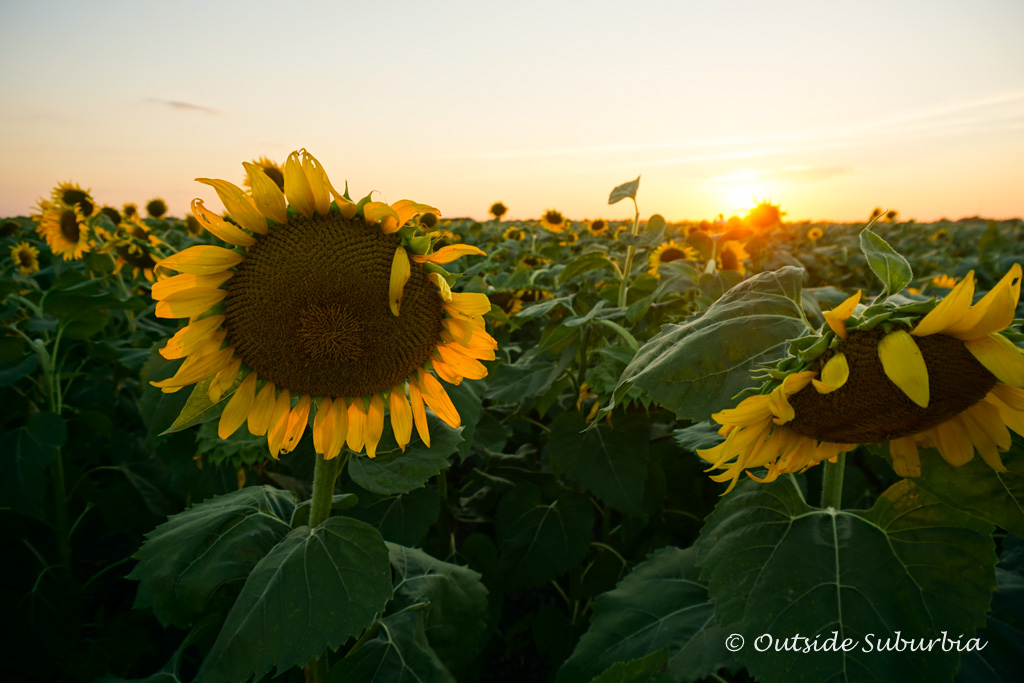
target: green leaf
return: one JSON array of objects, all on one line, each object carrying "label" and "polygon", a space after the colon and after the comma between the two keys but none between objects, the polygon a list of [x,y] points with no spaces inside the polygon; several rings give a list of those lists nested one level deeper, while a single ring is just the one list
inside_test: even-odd
[{"label": "green leaf", "polygon": [[608,204],[611,205],[627,198],[635,199],[641,176],[637,176],[634,180],[616,186],[611,192],[609,196]]},{"label": "green leaf", "polygon": [[162,624],[186,628],[206,614],[217,611],[225,613],[230,609],[250,572],[290,530],[289,522],[294,508],[294,498],[290,493],[266,486],[245,488],[201,503],[170,518],[146,536],[146,540],[134,557],[140,561],[128,577],[140,582],[134,606],[138,608],[150,607]]},{"label": "green leaf", "polygon": [[377,530],[362,522],[347,517],[331,517],[312,531],[307,526],[293,530],[254,567],[199,672],[197,680],[242,681],[254,676],[257,680],[274,668],[280,673],[294,666],[300,666],[329,649],[335,650],[343,643],[366,629],[392,596],[391,577],[387,549]]},{"label": "green leaf", "polygon": [[606,252],[596,251],[591,251],[579,255],[567,264],[558,276],[558,284],[563,285],[573,280],[586,273],[596,270],[606,268],[614,268],[613,264],[607,257]]},{"label": "green leaf", "polygon": [[544,300],[525,307],[513,316],[517,321],[532,319],[548,314],[557,307],[564,307],[572,314],[571,302],[574,295]]},{"label": "green leaf", "polygon": [[360,455],[354,456],[349,460],[348,471],[353,481],[362,488],[375,493],[387,495],[408,492],[421,487],[432,477],[448,466],[448,458],[457,451],[463,439],[461,435],[464,428],[453,429],[430,412],[427,419],[431,443],[430,448],[418,439],[408,445],[404,453],[399,449],[391,431],[387,431],[379,444],[376,457],[371,458]]},{"label": "green leaf", "polygon": [[213,378],[209,377],[199,382],[194,386],[190,395],[184,406],[172,425],[161,434],[161,436],[186,429],[195,425],[211,421],[220,417],[220,405],[233,394],[234,390],[226,391],[219,401],[215,403],[209,399],[208,390]]},{"label": "green leaf", "polygon": [[0,466],[4,475],[0,478],[0,506],[4,506],[26,515],[40,517],[44,514],[48,489],[46,472],[58,451],[65,444],[67,433],[66,424],[60,416],[51,412],[40,412],[29,416],[25,425],[19,429],[4,435],[4,439],[0,441]]},{"label": "green leaf", "polygon": [[502,498],[497,507],[496,531],[501,551],[500,559],[506,587],[512,589],[538,586],[558,577],[576,566],[587,554],[594,514],[592,505],[586,496],[572,491],[562,491],[552,503],[542,502],[540,489],[531,482],[522,482]]},{"label": "green leaf", "polygon": [[803,270],[787,266],[778,271],[761,273],[735,286],[698,318],[682,325],[666,325],[660,333],[644,344],[623,373],[615,392],[616,402],[635,384],[679,417],[698,421],[707,420],[712,413],[730,405],[732,397],[752,384],[749,373],[760,363],[778,359],[785,354],[788,340],[808,331],[800,309],[800,284]]},{"label": "green leaf", "polygon": [[1007,472],[995,472],[978,456],[966,464],[955,468],[951,466],[933,449],[920,452],[922,476],[915,480],[918,485],[947,504],[977,518],[988,521],[1024,538],[1024,450],[1015,438],[1014,448],[1001,456]]},{"label": "green leaf", "polygon": [[587,423],[579,413],[569,411],[559,415],[552,423],[545,452],[556,472],[565,474],[605,503],[627,514],[639,514],[648,467],[648,445],[650,438],[650,423],[644,415],[629,414],[616,418],[613,427],[604,422],[584,433]]},{"label": "green leaf", "polygon": [[882,283],[884,287],[883,295],[891,295],[899,293],[913,280],[913,273],[909,262],[887,242],[869,229],[865,228],[860,234],[860,245],[870,268]]},{"label": "green leaf", "polygon": [[589,627],[571,656],[558,671],[558,683],[589,681],[614,663],[646,658],[657,652],[666,652],[668,669],[674,681],[692,681],[704,679],[723,667],[731,665],[731,656],[725,648],[725,633],[716,625],[714,608],[709,600],[706,586],[700,579],[694,550],[665,547],[650,555],[647,560],[636,567],[612,590],[597,597]]},{"label": "green leaf", "polygon": [[711,448],[723,442],[723,437],[718,433],[719,425],[714,423],[706,422],[699,422],[688,427],[675,430],[673,434],[678,445],[692,452],[701,449]]},{"label": "green leaf", "polygon": [[[956,671],[960,653],[935,647],[930,651],[878,651],[898,637],[914,639],[969,634],[984,624],[993,589],[995,556],[990,526],[941,503],[906,479],[884,492],[871,510],[861,511],[810,508],[789,479],[770,485],[745,482],[716,506],[695,546],[722,631],[743,635],[747,644],[737,656],[753,677],[766,682],[794,680],[794,671],[807,680],[950,680]],[[783,639],[799,634],[820,645],[835,632],[838,645],[850,640],[848,651],[834,646],[817,652],[779,651],[764,637]]]},{"label": "green leaf", "polygon": [[426,486],[402,495],[382,497],[354,510],[350,515],[377,528],[385,540],[407,546],[419,544],[436,520],[440,510],[440,499],[434,487]]},{"label": "green leaf", "polygon": [[483,413],[482,394],[486,387],[480,382],[470,381],[445,388],[461,418],[462,434],[462,440],[459,444],[458,449],[460,462],[468,458],[473,444],[477,425]]},{"label": "green leaf", "polygon": [[34,372],[38,364],[38,357],[33,353],[26,357],[17,365],[0,370],[0,387],[8,387],[12,385],[20,379]]},{"label": "green leaf", "polygon": [[427,640],[421,611],[409,611],[387,617],[378,624],[376,636],[363,644],[359,649],[345,657],[332,668],[327,678],[327,683],[348,683],[355,681],[362,683],[455,683],[456,679],[440,659]]},{"label": "green leaf", "polygon": [[587,313],[581,316],[572,316],[562,321],[562,325],[569,328],[578,327],[592,320],[601,310],[607,302],[603,300],[599,300]]},{"label": "green leaf", "polygon": [[551,387],[561,374],[572,357],[563,357],[557,364],[545,359],[532,359],[525,362],[521,359],[515,363],[499,365],[491,374],[485,397],[494,401],[519,403],[527,399],[534,398],[543,394]]},{"label": "green leaf", "polygon": [[667,672],[667,666],[668,654],[666,648],[651,653],[645,657],[624,662],[617,662],[603,673],[593,679],[592,683],[672,683],[673,679]]},{"label": "green leaf", "polygon": [[396,613],[423,603],[428,605],[422,610],[423,623],[429,644],[452,673],[459,675],[471,666],[483,644],[482,637],[486,624],[487,604],[487,590],[482,583],[480,574],[468,568],[437,560],[421,550],[388,544],[390,561],[395,574],[394,598],[388,609],[390,613]]}]

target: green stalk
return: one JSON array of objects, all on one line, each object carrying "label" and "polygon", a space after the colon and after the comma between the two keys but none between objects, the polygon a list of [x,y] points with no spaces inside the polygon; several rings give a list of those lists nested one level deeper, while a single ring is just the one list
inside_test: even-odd
[{"label": "green stalk", "polygon": [[[620,284],[618,306],[625,307],[627,298],[628,283],[632,266],[635,250],[635,244],[630,244],[628,247]],[[632,227],[631,234],[634,238],[637,236],[639,224],[639,210],[635,198],[632,198],[635,209],[635,214],[634,223]]]},{"label": "green stalk", "polygon": [[836,510],[841,510],[843,481],[844,477],[846,453],[839,453],[836,463],[824,462],[822,501],[822,508],[832,508]]},{"label": "green stalk", "polygon": [[310,510],[309,524],[311,531],[329,518],[333,499],[336,480],[341,471],[341,467],[348,458],[349,452],[345,449],[343,457],[336,457],[327,461],[321,453],[316,455]]}]

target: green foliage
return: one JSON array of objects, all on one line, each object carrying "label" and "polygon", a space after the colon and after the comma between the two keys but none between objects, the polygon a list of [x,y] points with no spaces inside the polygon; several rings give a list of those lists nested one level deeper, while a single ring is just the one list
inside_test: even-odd
[{"label": "green foliage", "polygon": [[453,429],[431,414],[428,418],[428,426],[431,437],[430,448],[418,440],[408,446],[403,454],[391,433],[381,441],[375,458],[353,457],[349,464],[349,473],[355,483],[369,491],[380,494],[407,493],[422,486],[431,478],[447,466],[449,456],[456,452],[461,441],[463,428]]},{"label": "green foliage", "polygon": [[882,298],[886,295],[897,294],[913,281],[913,273],[909,262],[883,239],[867,228],[860,233],[860,243],[870,268],[882,283],[884,288]]}]

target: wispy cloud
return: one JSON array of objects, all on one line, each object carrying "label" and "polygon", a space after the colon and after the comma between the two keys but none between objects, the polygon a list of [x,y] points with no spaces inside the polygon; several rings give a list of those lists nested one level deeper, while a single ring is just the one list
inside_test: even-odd
[{"label": "wispy cloud", "polygon": [[163,105],[172,109],[187,111],[196,111],[216,115],[220,113],[216,110],[208,107],[187,102],[154,98],[147,98],[146,101],[152,103]]}]

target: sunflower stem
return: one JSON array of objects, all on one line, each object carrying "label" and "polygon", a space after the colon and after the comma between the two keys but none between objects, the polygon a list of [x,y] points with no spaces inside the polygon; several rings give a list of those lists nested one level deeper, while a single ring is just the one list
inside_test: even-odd
[{"label": "sunflower stem", "polygon": [[846,454],[840,452],[835,463],[829,462],[824,462],[822,501],[822,508],[832,508],[836,510],[841,510],[842,494]]},{"label": "sunflower stem", "polygon": [[348,458],[348,452],[346,448],[344,456],[326,460],[322,454],[317,454],[315,464],[311,499],[309,524],[311,531],[329,518],[334,494],[335,483],[344,463]]},{"label": "sunflower stem", "polygon": [[[627,298],[628,283],[632,267],[633,260],[636,248],[633,242],[627,248],[627,252],[620,283],[618,303],[619,308],[625,307]],[[635,209],[635,217],[631,232],[633,238],[637,237],[639,225],[639,210],[635,198],[632,198]]]}]

